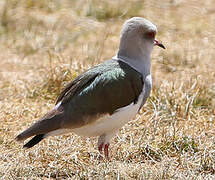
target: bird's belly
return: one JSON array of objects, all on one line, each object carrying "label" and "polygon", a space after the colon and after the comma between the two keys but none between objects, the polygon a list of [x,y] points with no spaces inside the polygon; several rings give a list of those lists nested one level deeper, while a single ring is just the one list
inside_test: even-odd
[{"label": "bird's belly", "polygon": [[138,99],[138,101],[136,104],[132,103],[129,105],[125,107],[119,109],[114,113],[112,115],[106,114],[94,121],[94,122],[79,128],[72,129],[72,133],[73,132],[81,136],[89,137],[96,136],[100,136],[104,134],[110,133],[116,131],[129,121],[134,118],[138,111],[141,104],[143,95],[141,94]]}]

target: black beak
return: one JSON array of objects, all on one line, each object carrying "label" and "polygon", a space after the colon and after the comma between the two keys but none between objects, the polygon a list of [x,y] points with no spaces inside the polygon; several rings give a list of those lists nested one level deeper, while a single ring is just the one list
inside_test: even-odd
[{"label": "black beak", "polygon": [[156,45],[164,49],[166,49],[164,45],[157,40],[154,40],[154,45]]}]

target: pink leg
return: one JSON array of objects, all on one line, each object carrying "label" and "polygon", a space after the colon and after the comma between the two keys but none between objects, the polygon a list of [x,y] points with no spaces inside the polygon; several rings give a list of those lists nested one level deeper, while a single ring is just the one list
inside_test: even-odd
[{"label": "pink leg", "polygon": [[[104,155],[107,161],[108,159],[109,161],[109,145],[110,145],[109,141],[113,135],[114,134],[107,134],[109,135],[104,134],[102,135],[98,138],[98,149],[100,153],[100,155],[103,154],[103,148],[104,150]],[[102,156],[100,156],[100,159],[102,159]]]},{"label": "pink leg", "polygon": [[109,146],[110,144],[108,142],[106,145],[105,143],[104,150],[105,157],[108,161],[109,159]]},{"label": "pink leg", "polygon": [[103,149],[104,143],[101,143],[98,148],[98,149],[101,155],[103,153],[103,151],[102,153]]}]

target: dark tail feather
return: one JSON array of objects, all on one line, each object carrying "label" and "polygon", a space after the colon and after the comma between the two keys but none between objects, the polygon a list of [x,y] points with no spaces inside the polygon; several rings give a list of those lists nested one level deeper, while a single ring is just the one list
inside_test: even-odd
[{"label": "dark tail feather", "polygon": [[[16,139],[18,141],[24,140],[32,136],[36,135],[46,134],[51,131],[53,131],[59,129],[63,118],[62,112],[56,109],[53,109],[53,110],[49,112],[43,117],[24,131],[17,136]],[[40,136],[39,136],[40,138],[42,137]],[[36,137],[38,136],[34,136]]]},{"label": "dark tail feather", "polygon": [[24,148],[30,148],[37,144],[38,143],[42,140],[44,139],[44,134],[40,134],[35,136],[22,147]]}]

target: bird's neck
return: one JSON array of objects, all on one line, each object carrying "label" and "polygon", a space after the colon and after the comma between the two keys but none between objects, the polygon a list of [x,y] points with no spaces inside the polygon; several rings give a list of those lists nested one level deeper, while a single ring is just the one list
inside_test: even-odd
[{"label": "bird's neck", "polygon": [[[129,51],[131,52],[121,49],[120,48],[116,56],[114,57],[128,64],[142,74],[144,78],[148,75],[150,74],[151,61],[150,60],[150,53],[152,52],[142,51],[141,52],[140,48],[138,52],[133,51]],[[137,48],[136,50],[138,50]]]}]

